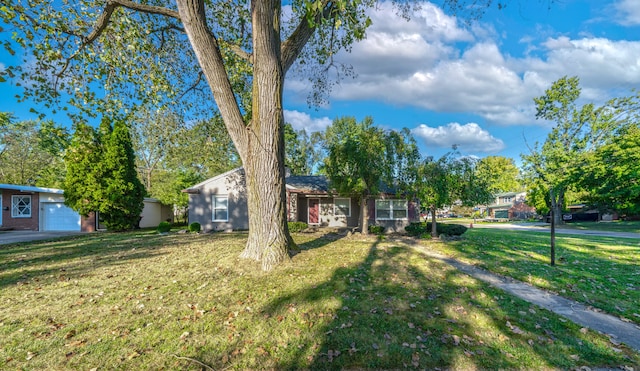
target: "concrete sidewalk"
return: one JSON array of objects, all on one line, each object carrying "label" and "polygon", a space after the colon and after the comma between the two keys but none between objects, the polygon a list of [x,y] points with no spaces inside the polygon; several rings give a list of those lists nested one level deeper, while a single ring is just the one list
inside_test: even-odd
[{"label": "concrete sidewalk", "polygon": [[411,246],[417,249],[428,257],[442,261],[475,278],[531,303],[547,309],[580,325],[602,333],[610,337],[613,341],[623,343],[640,353],[640,326],[631,323],[625,322],[618,318],[611,315],[590,310],[583,304],[565,298],[512,279],[494,274],[485,270],[432,251],[418,244]]}]

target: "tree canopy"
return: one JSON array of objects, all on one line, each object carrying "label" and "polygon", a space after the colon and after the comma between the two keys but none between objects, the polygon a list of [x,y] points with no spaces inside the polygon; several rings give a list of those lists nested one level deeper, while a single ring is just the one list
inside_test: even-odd
[{"label": "tree canopy", "polygon": [[[290,15],[283,18],[283,3],[275,0],[249,2],[242,0],[223,1],[187,0],[140,2],[128,0],[53,2],[46,0],[21,0],[2,5],[0,17],[15,30],[12,43],[4,43],[5,48],[13,54],[16,45],[24,49],[33,63],[6,67],[2,74],[26,82],[23,97],[53,107],[56,100],[66,98],[76,121],[80,115],[117,117],[128,116],[137,105],[168,106],[179,104],[187,111],[194,113],[218,110],[243,163],[248,191],[249,217],[249,235],[246,247],[241,256],[259,261],[265,271],[285,260],[296,248],[287,230],[284,177],[284,126],[282,94],[285,75],[297,60],[315,84],[314,97],[321,98],[327,93],[327,75],[339,50],[348,50],[354,42],[363,38],[371,21],[365,11],[376,4],[374,0],[296,1],[285,3]],[[481,11],[485,6],[464,7],[464,2],[449,0],[444,2],[457,10]],[[401,11],[409,15],[410,3],[399,2]]]}]

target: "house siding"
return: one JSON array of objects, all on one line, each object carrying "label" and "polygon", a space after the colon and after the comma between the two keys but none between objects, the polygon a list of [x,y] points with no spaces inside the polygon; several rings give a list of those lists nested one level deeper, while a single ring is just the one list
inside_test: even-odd
[{"label": "house siding", "polygon": [[[189,196],[189,223],[199,222],[204,232],[215,231],[248,230],[248,222],[248,208],[244,172],[241,168],[237,170],[223,174],[222,176],[215,177],[192,188],[200,193]],[[215,196],[226,196],[228,201],[227,206],[228,220],[223,222],[213,221],[213,201]]]},{"label": "house siding", "polygon": [[[12,190],[2,190],[2,227],[4,228],[20,230],[28,230],[39,231],[39,193],[23,192]],[[24,218],[16,218],[12,217],[12,195],[31,196],[31,216]]]}]

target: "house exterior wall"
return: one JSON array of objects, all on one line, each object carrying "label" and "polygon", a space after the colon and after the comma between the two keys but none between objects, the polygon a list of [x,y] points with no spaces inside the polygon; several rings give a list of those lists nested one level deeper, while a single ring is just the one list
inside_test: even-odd
[{"label": "house exterior wall", "polygon": [[[28,230],[39,231],[39,193],[23,192],[12,190],[6,190],[2,190],[2,227],[19,230]],[[12,196],[17,195],[31,196],[31,217],[16,218],[12,217]]]},{"label": "house exterior wall", "polygon": [[141,213],[141,219],[139,224],[140,228],[150,228],[157,227],[162,221],[173,220],[173,212],[171,206],[162,204],[160,201],[153,199],[145,199],[143,209]]},{"label": "house exterior wall", "polygon": [[[223,176],[213,178],[209,181],[202,183],[196,188],[200,193],[189,195],[189,223],[199,222],[204,232],[215,231],[247,230],[249,226],[248,221],[248,210],[244,172],[241,168],[238,170],[224,174]],[[213,204],[215,196],[226,196],[228,201],[227,206],[228,217],[226,221],[213,221]]]}]

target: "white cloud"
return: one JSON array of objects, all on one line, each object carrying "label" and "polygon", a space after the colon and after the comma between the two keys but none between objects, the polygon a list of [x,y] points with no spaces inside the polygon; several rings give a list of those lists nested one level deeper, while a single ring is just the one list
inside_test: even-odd
[{"label": "white cloud", "polygon": [[332,120],[326,117],[320,118],[313,118],[308,114],[303,112],[286,110],[285,109],[284,114],[285,122],[289,122],[296,131],[304,129],[308,133],[314,132],[323,131],[332,124]]},{"label": "white cloud", "polygon": [[618,15],[616,18],[620,24],[627,26],[640,25],[640,3],[636,0],[621,0],[614,3],[614,8]]},{"label": "white cloud", "polygon": [[506,147],[503,141],[492,136],[489,132],[484,130],[477,123],[470,123],[463,125],[456,123],[450,123],[446,126],[432,127],[422,124],[412,130],[412,133],[417,137],[423,140],[426,145],[442,148],[450,148],[455,145],[462,151],[470,152],[497,153]]},{"label": "white cloud", "polygon": [[[576,39],[565,37],[550,37],[536,44],[537,37],[520,39],[529,46],[522,56],[510,55],[501,50],[500,40],[493,27],[477,23],[467,29],[454,17],[444,14],[441,9],[430,3],[422,3],[422,9],[406,21],[394,13],[389,3],[384,2],[370,14],[374,23],[367,32],[367,39],[354,45],[351,53],[341,53],[338,57],[341,62],[352,65],[358,75],[356,79],[345,79],[334,89],[330,100],[364,100],[379,101],[399,107],[416,107],[439,112],[465,112],[479,115],[489,122],[501,125],[525,125],[534,123],[535,111],[532,98],[542,95],[552,82],[565,75],[580,77],[584,98],[600,101],[610,97],[609,89],[627,90],[640,84],[640,41],[616,41],[603,38],[587,37]],[[619,1],[618,7],[640,17],[640,1]],[[290,82],[287,87],[296,90],[297,96],[306,95],[303,91],[310,85]]]}]

